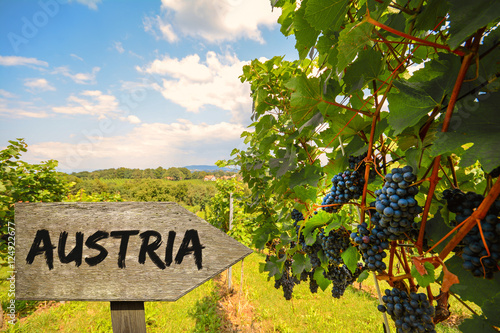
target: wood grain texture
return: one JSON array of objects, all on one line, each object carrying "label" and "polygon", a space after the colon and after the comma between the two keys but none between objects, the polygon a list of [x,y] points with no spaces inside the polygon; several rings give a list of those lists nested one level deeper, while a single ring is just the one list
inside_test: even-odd
[{"label": "wood grain texture", "polygon": [[113,333],[146,333],[145,313],[144,306],[144,302],[129,302],[113,301],[110,306],[111,308],[111,317],[112,323]]},{"label": "wood grain texture", "polygon": [[[252,250],[241,244],[197,216],[175,203],[169,202],[114,202],[112,203],[17,203],[15,209],[16,235],[16,298],[20,300],[52,300],[63,301],[70,300],[93,301],[174,301],[250,254]],[[43,254],[37,255],[31,265],[26,260],[36,234],[39,229],[48,229],[52,244],[57,247],[60,233],[64,231],[68,232],[66,255],[75,246],[76,232],[83,232],[85,242],[90,235],[100,230],[107,232],[123,230],[156,231],[162,235],[162,244],[155,252],[164,261],[168,235],[169,231],[176,231],[173,249],[174,258],[187,229],[197,230],[202,247],[202,269],[197,269],[193,254],[186,255],[181,264],[173,263],[164,269],[158,268],[147,255],[144,265],[137,262],[142,240],[138,235],[131,236],[125,261],[126,267],[121,269],[117,266],[120,239],[110,237],[97,242],[109,252],[105,260],[95,266],[89,266],[84,259],[95,256],[100,252],[83,245],[83,260],[80,266],[76,267],[75,262],[61,263],[58,256],[58,249],[54,248],[54,268],[49,270]]]}]

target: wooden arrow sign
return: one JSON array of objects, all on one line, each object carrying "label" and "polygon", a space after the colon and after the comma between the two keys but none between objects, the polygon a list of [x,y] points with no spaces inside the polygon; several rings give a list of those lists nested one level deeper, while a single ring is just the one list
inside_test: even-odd
[{"label": "wooden arrow sign", "polygon": [[116,202],[112,203],[17,203],[15,209],[16,235],[16,298],[20,300],[39,300],[124,301],[174,301],[250,254],[252,250],[241,244],[197,216],[175,203],[169,202]]}]

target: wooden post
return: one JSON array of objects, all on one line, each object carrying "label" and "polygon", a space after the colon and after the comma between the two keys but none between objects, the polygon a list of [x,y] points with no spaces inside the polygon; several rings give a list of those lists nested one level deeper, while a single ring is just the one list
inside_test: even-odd
[{"label": "wooden post", "polygon": [[[233,229],[232,228],[233,214],[233,201],[232,192],[230,192],[229,211],[229,230]],[[231,279],[232,275],[232,267],[229,267],[228,272],[228,288],[230,292],[232,289],[232,283]]]},{"label": "wooden post", "polygon": [[144,308],[144,302],[140,301],[111,301],[111,316],[113,333],[146,333],[145,313]]},{"label": "wooden post", "polygon": [[240,283],[240,294],[242,294],[243,278],[243,267],[244,259],[242,259],[241,262],[241,268]]}]

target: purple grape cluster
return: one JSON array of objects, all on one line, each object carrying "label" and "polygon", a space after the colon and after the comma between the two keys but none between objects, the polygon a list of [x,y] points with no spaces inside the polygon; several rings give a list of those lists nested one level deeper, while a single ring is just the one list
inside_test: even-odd
[{"label": "purple grape cluster", "polygon": [[330,191],[323,199],[322,204],[323,206],[336,204],[339,206],[333,206],[323,207],[322,209],[330,213],[334,213],[338,211],[341,205],[346,203],[352,199],[358,199],[362,194],[365,181],[361,172],[347,170],[332,177],[332,186]]},{"label": "purple grape cluster", "polygon": [[349,233],[343,226],[337,230],[330,230],[327,236],[323,230],[318,235],[322,249],[330,264],[335,264],[340,265],[344,263],[341,256],[342,252],[348,248],[350,244]]},{"label": "purple grape cluster", "polygon": [[387,312],[391,317],[395,324],[398,333],[408,332],[411,333],[422,333],[426,332],[431,333],[435,333],[435,326],[433,322],[433,317],[435,312],[434,308],[428,300],[426,294],[422,293],[416,293],[412,292],[409,294],[405,291],[394,288],[392,290],[386,289],[385,294],[382,298],[385,305],[378,305],[378,310],[382,312]]},{"label": "purple grape cluster", "polygon": [[357,244],[362,255],[362,258],[365,263],[368,270],[373,271],[381,272],[387,268],[383,260],[388,254],[384,251],[389,248],[389,243],[387,240],[387,236],[381,228],[376,227],[369,231],[367,223],[363,223],[357,226],[357,232],[353,232],[350,236],[353,241]]},{"label": "purple grape cluster", "polygon": [[403,240],[412,237],[412,232],[418,229],[418,224],[414,221],[418,214],[422,213],[422,209],[414,198],[419,189],[411,184],[416,180],[416,176],[413,174],[413,170],[409,165],[402,168],[395,168],[385,176],[385,183],[383,188],[375,191],[376,199],[374,206],[376,210],[371,219],[372,223],[384,231],[390,241]]},{"label": "purple grape cluster", "polygon": [[[500,200],[496,200],[491,206],[485,218],[480,221],[481,231],[476,224],[463,239],[459,246],[463,247],[461,256],[464,261],[463,268],[471,272],[475,277],[484,277],[488,279],[492,279],[495,272],[499,271],[500,253]],[[456,214],[454,225],[459,224],[469,217],[473,212],[482,202],[484,198],[482,195],[471,192],[465,193],[458,189],[448,190],[443,191],[443,197],[447,202],[448,210]],[[484,243],[481,234],[482,231],[484,238]],[[486,249],[485,244],[487,245],[488,249]]]}]

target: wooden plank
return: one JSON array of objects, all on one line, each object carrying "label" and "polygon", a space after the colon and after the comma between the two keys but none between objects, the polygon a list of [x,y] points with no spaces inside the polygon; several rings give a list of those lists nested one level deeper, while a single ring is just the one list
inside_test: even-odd
[{"label": "wooden plank", "polygon": [[146,333],[145,313],[144,308],[144,302],[132,302],[112,301],[110,306],[111,308],[111,314],[113,333]]},{"label": "wooden plank", "polygon": [[[241,244],[197,216],[175,203],[167,202],[115,202],[107,203],[16,203],[16,298],[20,300],[39,300],[124,301],[174,301],[250,254],[252,250]],[[93,266],[88,263],[100,255],[106,254],[104,260]],[[120,260],[123,244],[128,237],[126,253]],[[81,249],[81,255],[71,255],[74,248]],[[194,250],[197,238],[202,251]],[[66,245],[62,239],[67,231]],[[77,232],[82,234],[78,244]],[[52,255],[52,269],[48,262]],[[144,252],[141,264],[140,252]],[[30,252],[32,262],[28,262]],[[181,249],[187,238],[187,244]],[[153,261],[156,254],[157,263]]]}]

